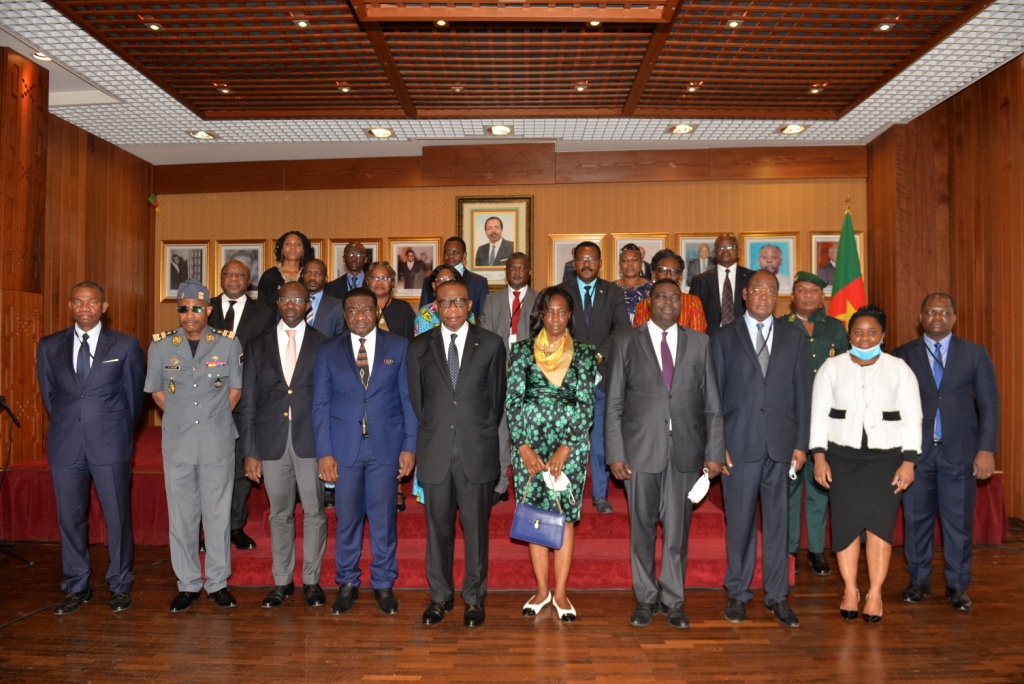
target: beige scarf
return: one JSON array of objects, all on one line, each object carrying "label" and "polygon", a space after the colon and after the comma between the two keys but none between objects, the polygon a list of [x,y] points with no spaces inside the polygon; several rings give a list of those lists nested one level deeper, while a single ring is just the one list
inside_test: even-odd
[{"label": "beige scarf", "polygon": [[552,345],[548,340],[546,330],[542,329],[535,339],[534,348],[535,361],[543,374],[553,386],[560,387],[571,363],[573,354],[573,343],[570,335],[564,334],[559,342]]}]

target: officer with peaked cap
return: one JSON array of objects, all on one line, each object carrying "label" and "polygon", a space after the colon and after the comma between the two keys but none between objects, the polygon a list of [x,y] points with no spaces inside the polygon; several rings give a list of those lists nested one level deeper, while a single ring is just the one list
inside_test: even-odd
[{"label": "officer with peaked cap", "polygon": [[[238,605],[226,586],[231,570],[229,537],[236,431],[231,412],[241,397],[242,375],[242,347],[231,331],[214,330],[206,324],[210,311],[209,290],[196,279],[190,279],[179,285],[177,310],[180,328],[155,335],[150,347],[145,391],[151,393],[157,405],[163,410],[162,427],[163,466],[168,507],[171,560],[180,591],[170,605],[170,612],[185,612],[205,587],[209,598],[225,609]],[[206,542],[205,585],[199,557],[199,522],[204,526]]]}]

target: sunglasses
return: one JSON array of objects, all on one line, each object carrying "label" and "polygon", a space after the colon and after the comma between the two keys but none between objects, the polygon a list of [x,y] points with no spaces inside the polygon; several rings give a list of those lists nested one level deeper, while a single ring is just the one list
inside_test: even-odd
[{"label": "sunglasses", "polygon": [[177,307],[177,312],[182,314],[187,313],[190,311],[193,313],[200,314],[204,312],[206,307],[201,305],[197,305],[191,306],[182,305]]}]

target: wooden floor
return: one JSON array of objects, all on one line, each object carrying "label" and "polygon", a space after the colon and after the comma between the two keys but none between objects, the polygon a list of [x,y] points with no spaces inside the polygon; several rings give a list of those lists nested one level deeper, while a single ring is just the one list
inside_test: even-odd
[{"label": "wooden floor", "polygon": [[[693,625],[688,631],[671,629],[661,615],[650,628],[631,628],[627,618],[635,604],[630,591],[571,592],[580,617],[575,625],[560,624],[550,607],[531,620],[520,615],[525,592],[492,592],[487,599],[487,624],[473,631],[461,626],[462,599],[443,624],[427,629],[419,621],[429,597],[426,591],[398,591],[402,612],[391,618],[378,613],[370,592],[363,592],[349,616],[333,617],[328,606],[309,610],[299,598],[274,611],[259,607],[266,588],[232,589],[241,605],[233,610],[221,610],[204,598],[188,614],[172,615],[165,611],[176,590],[166,547],[138,547],[133,609],[117,616],[109,612],[107,586],[96,588],[96,601],[61,619],[50,613],[61,597],[59,545],[48,543],[18,543],[16,551],[37,563],[30,569],[7,557],[0,559],[0,681],[198,681],[202,682],[307,681],[493,681],[542,682],[585,681],[762,682],[999,682],[1024,680],[1024,553],[1024,531],[1016,527],[1007,545],[975,549],[972,613],[956,613],[937,595],[916,606],[902,603],[899,595],[907,583],[904,558],[897,548],[885,592],[885,618],[878,626],[843,622],[838,615],[841,583],[837,573],[822,579],[807,571],[805,553],[800,553],[801,570],[789,600],[802,620],[800,629],[784,628],[764,609],[759,592],[748,606],[748,621],[738,626],[723,620],[724,591],[688,591],[686,608]],[[106,548],[94,547],[95,581],[103,581]],[[933,587],[940,596],[944,588],[938,557]]]}]

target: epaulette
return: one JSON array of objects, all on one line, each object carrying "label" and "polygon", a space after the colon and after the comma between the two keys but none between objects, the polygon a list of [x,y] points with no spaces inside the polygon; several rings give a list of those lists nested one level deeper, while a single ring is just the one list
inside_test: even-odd
[{"label": "epaulette", "polygon": [[152,335],[153,341],[158,341],[176,333],[176,330],[170,330],[170,331],[159,333],[155,333]]},{"label": "epaulette", "polygon": [[235,331],[225,330],[220,330],[214,329],[214,332],[225,337],[229,339],[234,339],[235,335]]},{"label": "epaulette", "polygon": [[791,313],[788,318],[789,322],[795,322],[796,318],[796,314],[795,313]]}]

